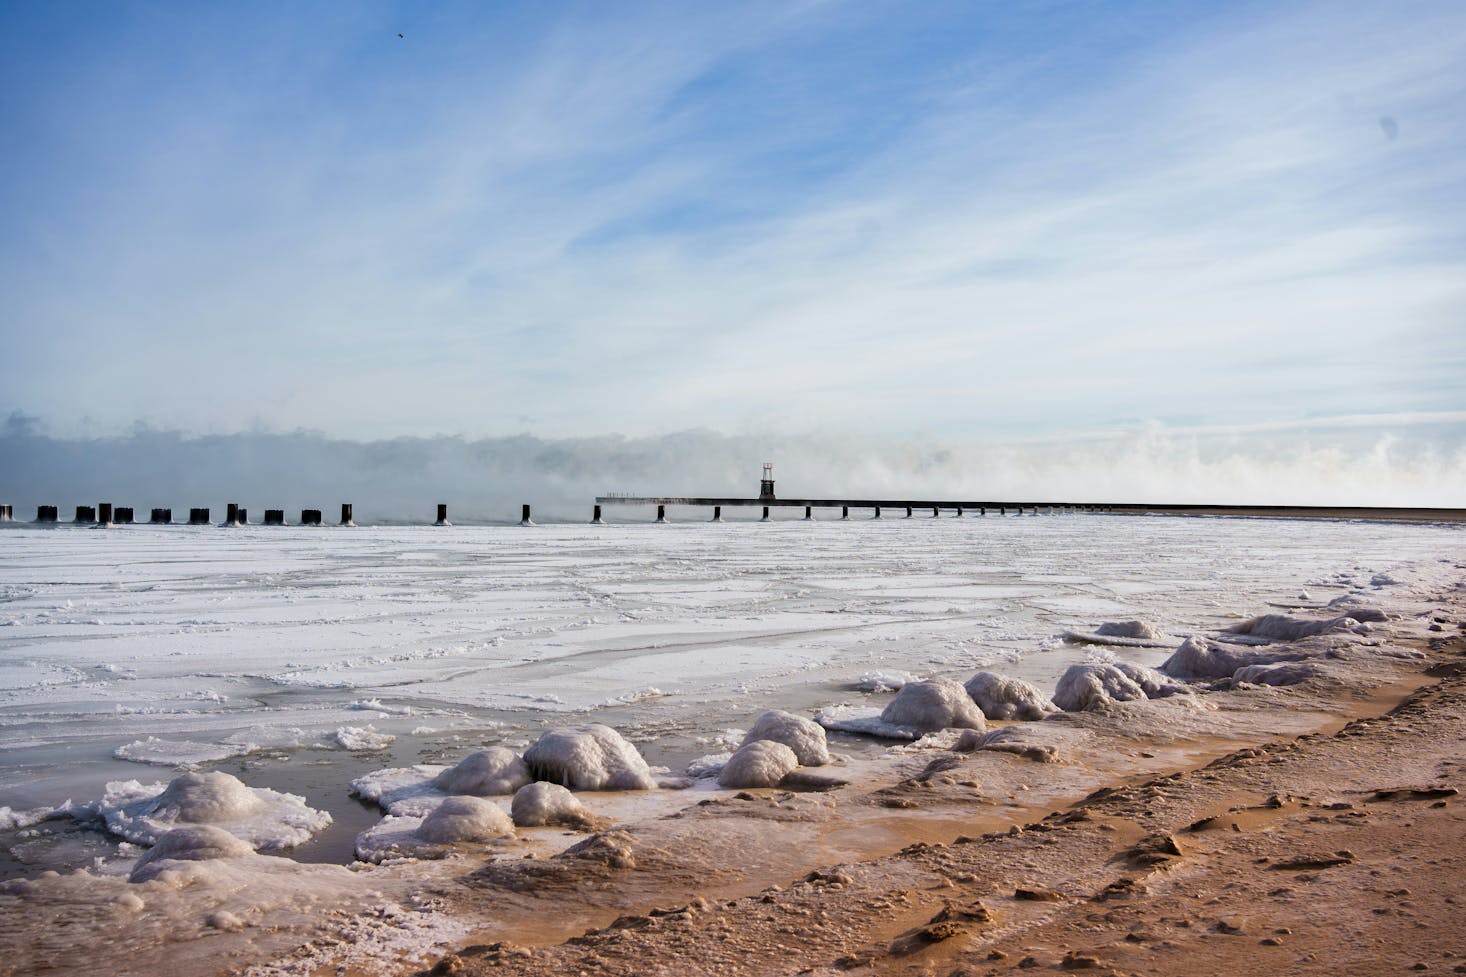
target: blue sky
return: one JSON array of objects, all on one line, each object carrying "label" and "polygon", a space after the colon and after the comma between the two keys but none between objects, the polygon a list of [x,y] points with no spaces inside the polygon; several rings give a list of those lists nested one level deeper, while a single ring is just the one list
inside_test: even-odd
[{"label": "blue sky", "polygon": [[1397,437],[1459,453],[1466,429],[1466,5],[1330,3],[788,3],[708,4],[394,3],[7,3],[1,54],[0,411],[24,410],[57,437],[127,432],[136,422],[201,434],[306,428],[339,437],[657,434],[694,429],[1060,443],[1159,428],[1213,439]]}]

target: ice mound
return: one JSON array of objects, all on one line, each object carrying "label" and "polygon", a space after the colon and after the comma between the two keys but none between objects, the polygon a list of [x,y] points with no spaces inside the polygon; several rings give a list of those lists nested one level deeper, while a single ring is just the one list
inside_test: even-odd
[{"label": "ice mound", "polygon": [[511,803],[512,820],[516,826],[527,827],[561,824],[579,825],[585,822],[588,813],[580,802],[566,787],[538,780],[521,788],[515,794]]},{"label": "ice mound", "polygon": [[1388,615],[1377,608],[1362,606],[1365,598],[1355,594],[1349,594],[1332,599],[1327,606],[1332,608],[1349,607],[1347,615],[1357,621],[1363,623],[1384,622],[1389,620]]},{"label": "ice mound", "polygon": [[782,744],[792,750],[798,759],[798,764],[806,766],[821,766],[831,762],[824,728],[811,720],[778,710],[769,710],[760,715],[743,739],[741,746],[746,746],[757,741],[770,741]]},{"label": "ice mound", "polygon": [[1134,663],[1117,661],[1110,663],[1132,681],[1139,685],[1147,698],[1155,699],[1180,694],[1188,694],[1192,691],[1185,685],[1174,682],[1166,675],[1155,669]]},{"label": "ice mound", "polygon": [[135,781],[109,783],[103,799],[94,806],[111,831],[136,844],[153,845],[167,832],[182,825],[206,824],[221,828],[258,849],[284,849],[300,844],[331,823],[330,814],[310,808],[301,797],[262,788],[250,788],[235,777],[221,772],[183,774],[165,787],[160,784],[145,786]]},{"label": "ice mound", "polygon": [[1223,633],[1280,641],[1295,641],[1337,631],[1352,629],[1362,622],[1351,615],[1322,619],[1296,618],[1279,614],[1270,614],[1249,619],[1224,629]]},{"label": "ice mound", "polygon": [[1285,661],[1300,661],[1308,656],[1292,652],[1243,649],[1218,644],[1194,635],[1183,642],[1160,667],[1161,672],[1174,678],[1187,679],[1230,678],[1239,669],[1249,666],[1268,665]]},{"label": "ice mound", "polygon": [[1236,670],[1232,677],[1233,685],[1241,683],[1274,686],[1288,686],[1298,684],[1318,674],[1318,670],[1314,665],[1297,662],[1277,662],[1279,663],[1247,665]]},{"label": "ice mound", "polygon": [[1171,644],[1173,640],[1153,624],[1142,620],[1104,622],[1093,632],[1064,631],[1062,637],[1072,642],[1134,647],[1163,647]]},{"label": "ice mound", "polygon": [[982,712],[962,685],[948,679],[932,679],[908,684],[901,689],[880,715],[882,721],[892,725],[908,727],[921,732],[932,732],[949,728],[985,729],[985,719]]},{"label": "ice mound", "polygon": [[966,682],[965,688],[969,696],[988,720],[1041,720],[1047,715],[1060,710],[1036,685],[1019,679],[1009,678],[985,671],[976,674]]},{"label": "ice mound", "polygon": [[1070,712],[1083,711],[1117,702],[1147,699],[1144,689],[1115,665],[1106,663],[1088,663],[1070,666],[1061,677],[1052,700],[1063,710]]},{"label": "ice mound", "polygon": [[1037,762],[1052,763],[1060,762],[1063,740],[1045,734],[1046,730],[1028,724],[1004,727],[985,732],[965,730],[951,749],[958,752],[969,752],[984,750],[1011,753]]},{"label": "ice mound", "polygon": [[532,781],[528,768],[520,756],[507,748],[496,746],[474,752],[465,757],[454,766],[441,772],[430,782],[430,786],[447,794],[482,796],[511,794]]},{"label": "ice mound", "polygon": [[481,797],[464,795],[448,797],[424,818],[418,830],[419,837],[428,842],[438,844],[487,840],[514,835],[514,825],[509,816],[493,802]]},{"label": "ice mound", "polygon": [[776,786],[788,775],[799,767],[799,761],[794,751],[785,744],[771,740],[755,740],[740,747],[722,768],[717,778],[720,785],[729,789],[771,787]]},{"label": "ice mound", "polygon": [[200,824],[176,828],[165,832],[134,866],[128,881],[138,883],[150,881],[179,862],[246,858],[254,855],[255,851],[248,843],[222,828],[206,824]]},{"label": "ice mound", "polygon": [[599,723],[584,726],[552,730],[543,734],[524,754],[524,760],[533,779],[557,783],[575,790],[647,790],[656,786],[646,762],[637,750],[614,729]]}]

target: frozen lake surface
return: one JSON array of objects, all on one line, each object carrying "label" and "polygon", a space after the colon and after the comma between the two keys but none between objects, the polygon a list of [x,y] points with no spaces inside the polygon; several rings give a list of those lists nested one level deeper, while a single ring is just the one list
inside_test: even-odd
[{"label": "frozen lake surface", "polygon": [[[346,797],[350,778],[382,766],[454,759],[486,743],[521,748],[548,727],[599,720],[621,729],[654,762],[677,768],[695,756],[728,748],[761,710],[775,706],[801,712],[869,698],[855,687],[872,675],[966,678],[982,667],[1029,679],[1050,690],[1066,666],[1097,651],[1061,641],[1061,632],[1139,616],[1180,637],[1279,606],[1315,606],[1405,564],[1459,556],[1464,533],[1457,527],[1282,520],[1065,515],[1051,516],[708,524],[432,528],[6,527],[0,541],[0,804],[17,810],[99,798],[108,780],[169,780],[183,764],[230,770],[256,785],[287,788],[337,815],[342,839],[377,817]],[[1155,665],[1169,648],[1125,654]],[[339,840],[313,855],[338,858]]]}]

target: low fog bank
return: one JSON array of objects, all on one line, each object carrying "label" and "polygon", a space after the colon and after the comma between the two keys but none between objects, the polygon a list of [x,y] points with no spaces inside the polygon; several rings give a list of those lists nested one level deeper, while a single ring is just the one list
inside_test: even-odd
[{"label": "low fog bank", "polygon": [[778,492],[783,496],[988,498],[1032,501],[1439,506],[1466,506],[1466,434],[1455,425],[1396,435],[1375,430],[1338,431],[1326,440],[1316,435],[1177,434],[1156,426],[1122,435],[1066,442],[984,443],[917,437],[906,439],[809,433],[775,436],[729,435],[700,430],[637,438],[612,435],[549,440],[527,435],[475,439],[445,436],[358,442],[306,431],[205,436],[141,428],[119,438],[61,439],[44,435],[37,420],[16,411],[0,429],[0,501],[14,505],[17,519],[32,519],[37,504],[56,504],[66,520],[75,505],[106,501],[135,507],[141,520],[152,506],[172,506],[175,519],[186,518],[189,506],[211,506],[221,516],[225,502],[238,501],[259,521],[265,508],[283,508],[292,523],[304,507],[325,509],[328,520],[340,501],[354,502],[358,521],[430,521],[436,502],[447,502],[454,522],[515,522],[522,501],[534,504],[536,519],[585,520],[596,495],[613,493],[754,496],[763,461],[774,461]]}]

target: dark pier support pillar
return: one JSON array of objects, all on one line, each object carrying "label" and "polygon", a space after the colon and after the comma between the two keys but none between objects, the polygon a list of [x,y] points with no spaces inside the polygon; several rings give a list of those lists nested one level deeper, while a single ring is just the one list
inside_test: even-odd
[{"label": "dark pier support pillar", "polygon": [[593,506],[593,517],[590,524],[599,525],[604,525],[604,520],[602,516],[602,507],[599,503]]},{"label": "dark pier support pillar", "polygon": [[323,522],[323,514],[321,510],[313,509],[303,509],[301,513],[300,522],[301,526],[321,526]]},{"label": "dark pier support pillar", "polygon": [[939,507],[933,507],[932,512],[932,518],[939,518]]},{"label": "dark pier support pillar", "polygon": [[134,524],[135,518],[134,507],[116,507],[114,511],[114,521],[119,524],[126,525]]},{"label": "dark pier support pillar", "polygon": [[353,503],[341,503],[341,517],[339,525],[345,527],[355,527],[353,507]]},{"label": "dark pier support pillar", "polygon": [[1000,516],[1006,516],[1006,506],[999,506]]},{"label": "dark pier support pillar", "polygon": [[111,503],[99,503],[97,507],[97,524],[103,526],[109,526],[113,525],[113,507]]},{"label": "dark pier support pillar", "polygon": [[239,524],[238,519],[239,505],[236,503],[227,503],[226,516],[222,526],[236,526]]},{"label": "dark pier support pillar", "polygon": [[448,527],[452,525],[448,518],[448,508],[446,503],[438,503],[437,508],[435,526],[444,527]]},{"label": "dark pier support pillar", "polygon": [[719,523],[723,522],[722,513],[722,505],[714,506],[712,522]]},{"label": "dark pier support pillar", "polygon": [[151,510],[150,523],[155,524],[169,524],[172,522],[171,509],[163,508],[154,508]]},{"label": "dark pier support pillar", "polygon": [[849,507],[850,506],[846,505],[842,507],[842,520],[847,520],[850,518],[849,513]]},{"label": "dark pier support pillar", "polygon": [[208,508],[190,507],[189,525],[208,525],[210,521],[210,511]]},{"label": "dark pier support pillar", "polygon": [[959,506],[957,509],[956,518],[963,518],[964,514],[964,508]]},{"label": "dark pier support pillar", "polygon": [[906,518],[911,518],[913,515],[913,506],[906,506]]},{"label": "dark pier support pillar", "polygon": [[271,526],[283,526],[285,523],[284,514],[284,510],[278,509],[266,509],[264,517],[264,525]]},{"label": "dark pier support pillar", "polygon": [[874,509],[874,513],[872,518],[877,519],[881,519],[881,507],[877,505]]},{"label": "dark pier support pillar", "polygon": [[46,505],[38,506],[36,522],[41,523],[54,523],[58,522],[58,507]]},{"label": "dark pier support pillar", "polygon": [[0,522],[9,522],[13,521],[13,505],[9,504],[0,505]]},{"label": "dark pier support pillar", "polygon": [[770,507],[766,505],[767,506],[763,506],[763,510],[762,521],[770,521]]},{"label": "dark pier support pillar", "polygon": [[96,522],[96,514],[95,507],[91,506],[82,506],[80,505],[76,507],[74,522],[78,524],[92,524]]},{"label": "dark pier support pillar", "polygon": [[535,524],[532,519],[531,514],[531,504],[522,504],[522,514],[520,526],[534,526]]},{"label": "dark pier support pillar", "polygon": [[664,524],[668,522],[666,515],[666,508],[665,504],[659,504],[657,508],[657,514],[656,523],[660,524]]},{"label": "dark pier support pillar", "polygon": [[237,512],[237,523],[242,526],[248,524],[248,512],[246,508],[241,506]]},{"label": "dark pier support pillar", "polygon": [[805,517],[804,517],[806,521],[813,521],[812,506],[806,506],[805,509]]}]

